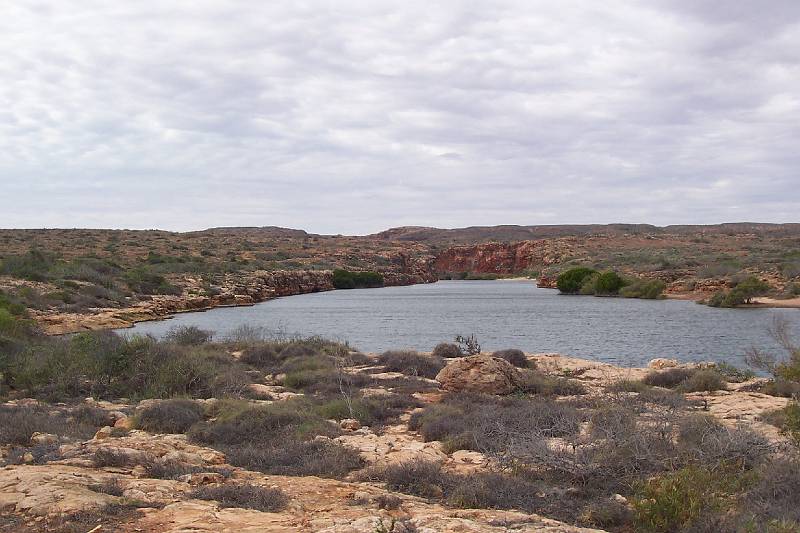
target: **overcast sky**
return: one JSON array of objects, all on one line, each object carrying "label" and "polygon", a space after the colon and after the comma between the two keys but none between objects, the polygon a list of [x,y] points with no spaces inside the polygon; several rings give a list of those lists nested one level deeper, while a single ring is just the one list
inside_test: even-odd
[{"label": "overcast sky", "polygon": [[0,227],[113,227],[185,230],[227,225],[279,225],[323,233],[365,234],[400,225],[464,226],[473,225],[640,222],[660,224],[736,221],[798,222],[800,210],[800,0],[505,1],[479,2],[277,1],[16,1],[4,3],[0,24]]}]

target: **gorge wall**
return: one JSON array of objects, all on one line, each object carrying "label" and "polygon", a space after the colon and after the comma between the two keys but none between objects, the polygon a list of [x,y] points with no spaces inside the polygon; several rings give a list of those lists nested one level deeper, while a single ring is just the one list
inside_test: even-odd
[{"label": "gorge wall", "polygon": [[433,266],[437,274],[466,272],[508,275],[521,273],[527,270],[539,270],[543,268],[560,262],[571,253],[571,240],[531,240],[512,243],[487,243],[468,246],[457,246],[447,249],[435,258]]}]

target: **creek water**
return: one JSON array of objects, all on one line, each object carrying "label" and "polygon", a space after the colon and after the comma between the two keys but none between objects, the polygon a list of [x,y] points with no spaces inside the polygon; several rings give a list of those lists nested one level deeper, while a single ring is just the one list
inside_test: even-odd
[{"label": "creek water", "polygon": [[787,317],[795,334],[800,338],[800,311],[793,309],[717,309],[680,300],[645,300],[559,295],[556,290],[537,288],[532,281],[441,281],[433,284],[354,290],[343,290],[285,297],[246,307],[219,308],[201,312],[182,313],[169,320],[140,323],[122,333],[162,335],[176,325],[193,325],[215,332],[215,338],[222,338],[243,324],[263,328],[268,333],[306,336],[315,335],[348,342],[360,351],[373,352],[404,348],[429,351],[439,342],[452,340],[457,335],[475,335],[485,351],[506,348],[519,348],[527,352],[554,352],[626,366],[644,366],[651,358],[664,357],[687,361],[722,361],[741,366],[747,349],[753,346],[778,352],[779,348],[767,331],[775,317]]}]

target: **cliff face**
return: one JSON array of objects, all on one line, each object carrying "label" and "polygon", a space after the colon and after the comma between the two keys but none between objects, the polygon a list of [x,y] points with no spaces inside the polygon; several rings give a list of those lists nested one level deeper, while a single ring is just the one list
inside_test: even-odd
[{"label": "cliff face", "polygon": [[469,272],[478,273],[511,274],[521,273],[526,270],[536,270],[561,262],[569,253],[571,248],[568,241],[561,241],[535,240],[512,243],[488,243],[469,246],[459,246],[448,249],[435,258],[434,267],[437,273]]}]

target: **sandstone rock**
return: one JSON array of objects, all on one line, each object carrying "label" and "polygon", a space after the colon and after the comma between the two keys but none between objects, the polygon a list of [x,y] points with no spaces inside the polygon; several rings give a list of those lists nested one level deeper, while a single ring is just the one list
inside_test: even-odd
[{"label": "sandstone rock", "polygon": [[677,367],[679,363],[678,361],[673,359],[659,358],[655,358],[648,363],[648,367],[652,369],[661,369]]},{"label": "sandstone rock", "polygon": [[273,399],[270,386],[256,383],[252,383],[247,386],[247,390],[251,397],[258,399],[265,400],[269,400]]},{"label": "sandstone rock", "polygon": [[132,429],[133,425],[133,420],[129,417],[125,416],[117,419],[114,423],[114,428],[125,429]]},{"label": "sandstone rock", "polygon": [[36,432],[32,434],[30,441],[31,445],[46,445],[58,443],[59,439],[57,435],[46,433]]},{"label": "sandstone rock", "polygon": [[442,369],[436,377],[442,388],[449,391],[463,391],[493,394],[510,394],[516,389],[520,381],[518,370],[502,358],[480,355],[476,355],[455,360]]},{"label": "sandstone rock", "polygon": [[105,426],[98,430],[94,436],[94,440],[103,440],[111,437],[113,429],[109,426]]},{"label": "sandstone rock", "polygon": [[359,421],[355,419],[342,419],[339,426],[343,429],[352,431],[360,429],[361,425]]},{"label": "sandstone rock", "polygon": [[214,472],[209,472],[205,473],[199,473],[187,474],[179,477],[178,480],[189,484],[195,486],[220,483],[224,483],[224,478],[221,474]]}]

